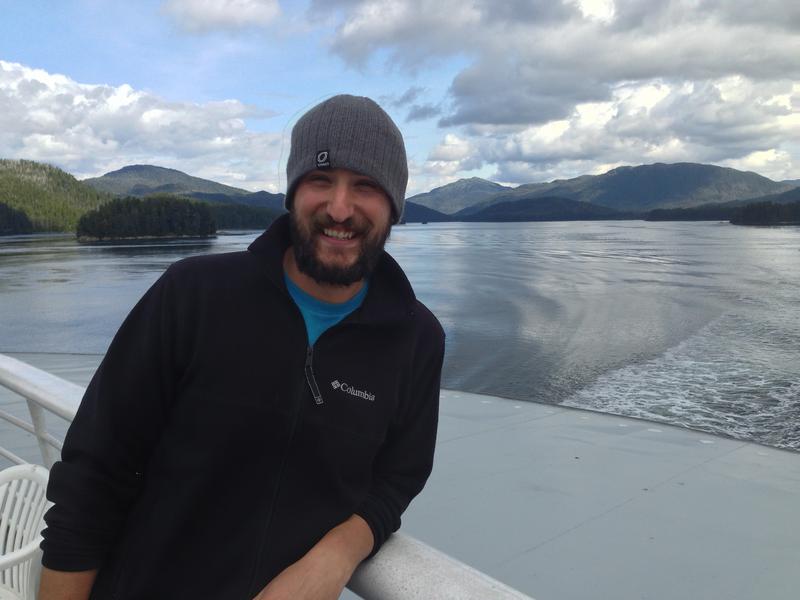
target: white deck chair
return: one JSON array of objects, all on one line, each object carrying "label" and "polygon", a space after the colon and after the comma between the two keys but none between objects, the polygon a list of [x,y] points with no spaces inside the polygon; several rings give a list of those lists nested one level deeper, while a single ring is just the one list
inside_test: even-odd
[{"label": "white deck chair", "polygon": [[43,466],[29,464],[12,466],[0,472],[0,600],[35,600],[41,568],[41,552],[39,548],[43,526],[43,515],[48,505],[45,494],[49,473]]}]

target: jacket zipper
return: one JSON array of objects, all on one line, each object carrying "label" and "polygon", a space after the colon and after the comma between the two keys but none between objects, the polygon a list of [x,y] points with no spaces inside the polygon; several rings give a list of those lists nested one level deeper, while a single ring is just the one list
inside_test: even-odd
[{"label": "jacket zipper", "polygon": [[307,382],[313,396],[316,404],[319,405],[323,404],[323,400],[313,372],[313,346],[308,346],[307,349],[304,370]]},{"label": "jacket zipper", "polygon": [[[305,394],[305,382],[300,379],[298,387],[297,400],[294,407],[290,429],[284,452],[278,471],[275,488],[272,497],[269,510],[263,530],[256,561],[255,560],[249,591],[251,597],[259,593],[263,586],[256,588],[257,584],[256,579],[258,573],[258,569],[262,559],[275,508],[275,506],[281,486],[283,474],[289,454],[302,407]],[[311,348],[309,347],[307,351],[306,364],[305,370],[307,379],[308,375]]]}]

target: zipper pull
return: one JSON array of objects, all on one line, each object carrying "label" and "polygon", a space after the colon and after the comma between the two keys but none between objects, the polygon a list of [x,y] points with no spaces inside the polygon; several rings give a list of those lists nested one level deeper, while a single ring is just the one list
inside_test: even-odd
[{"label": "zipper pull", "polygon": [[323,404],[322,396],[314,376],[312,365],[313,351],[313,347],[308,346],[304,370],[307,382],[314,398],[315,403],[319,405]]}]

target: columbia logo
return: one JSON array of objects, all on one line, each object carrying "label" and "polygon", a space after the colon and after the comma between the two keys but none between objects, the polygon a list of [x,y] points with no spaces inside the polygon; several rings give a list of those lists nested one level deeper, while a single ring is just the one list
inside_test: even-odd
[{"label": "columbia logo", "polygon": [[347,383],[336,380],[331,382],[331,387],[335,390],[339,390],[349,395],[358,397],[373,402],[375,399],[375,395],[365,390],[359,390]]}]

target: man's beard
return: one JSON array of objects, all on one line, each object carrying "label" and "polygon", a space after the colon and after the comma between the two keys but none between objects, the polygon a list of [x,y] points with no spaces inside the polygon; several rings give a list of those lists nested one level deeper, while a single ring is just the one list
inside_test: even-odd
[{"label": "man's beard", "polygon": [[[298,221],[296,213],[293,209],[290,213],[290,229],[293,252],[296,264],[299,270],[321,284],[348,286],[370,276],[378,264],[391,229],[388,224],[384,232],[379,232],[373,227],[367,226],[357,227],[350,218],[342,223],[337,223],[326,214],[321,218],[309,217],[308,227],[304,228]],[[315,235],[323,235],[323,229],[335,227],[337,225],[343,225],[357,234],[360,241],[360,249],[357,259],[349,266],[342,266],[325,264],[317,258]]]}]

